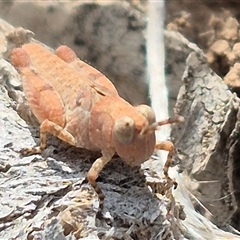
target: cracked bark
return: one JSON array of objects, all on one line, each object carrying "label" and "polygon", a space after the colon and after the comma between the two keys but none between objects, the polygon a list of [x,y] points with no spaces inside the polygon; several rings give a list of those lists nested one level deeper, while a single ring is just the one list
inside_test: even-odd
[{"label": "cracked bark", "polygon": [[239,115],[238,111],[239,107],[239,100],[236,95],[231,92],[221,78],[214,73],[208,66],[206,58],[203,53],[199,51],[195,51],[188,56],[186,63],[186,68],[182,79],[183,83],[179,93],[175,110],[180,115],[185,116],[185,124],[173,127],[172,136],[175,140],[175,146],[178,152],[179,163],[181,171],[186,171],[192,180],[196,180],[198,186],[194,185],[194,189],[189,186],[192,192],[209,211],[205,211],[202,207],[198,206],[197,209],[210,218],[213,222],[222,227],[229,223],[233,223],[231,219],[237,214],[237,209],[238,187],[236,183],[239,178],[236,173],[236,166],[238,161],[238,157],[236,153],[239,135]]},{"label": "cracked bark", "polygon": [[[104,235],[111,239],[153,239],[160,234],[163,239],[181,239],[185,238],[198,239],[200,230],[203,236],[216,236],[220,239],[228,236],[237,237],[222,231],[211,225],[205,228],[208,219],[202,218],[202,229],[198,228],[198,222],[192,221],[198,231],[189,233],[187,225],[183,226],[180,217],[183,213],[177,201],[181,203],[181,199],[174,200],[170,194],[158,199],[143,186],[143,174],[136,169],[131,169],[117,157],[104,170],[99,180],[101,187],[106,195],[105,209],[111,212],[114,219],[113,225],[96,226],[95,217],[97,206],[97,198],[88,186],[82,183],[91,164],[96,155],[82,150],[74,148],[55,139],[50,138],[48,149],[40,156],[35,156],[20,158],[18,151],[27,146],[33,145],[36,128],[32,128],[22,120],[14,109],[15,103],[9,96],[9,94],[17,100],[21,99],[25,107],[24,99],[14,71],[5,60],[1,58],[1,86],[0,103],[1,115],[0,122],[1,130],[0,159],[1,167],[0,175],[2,192],[0,210],[1,214],[0,223],[0,236],[4,238],[31,239],[38,236],[42,239],[69,239],[90,237],[94,239],[102,239]],[[222,226],[226,225],[226,220],[233,221],[237,213],[238,187],[237,168],[239,129],[238,98],[230,92],[220,78],[208,68],[203,54],[198,48],[176,33],[172,32],[166,32],[167,46],[173,55],[182,47],[182,57],[187,56],[189,52],[193,52],[188,58],[183,79],[183,85],[180,91],[175,111],[186,118],[185,124],[174,126],[172,134],[178,154],[179,164],[182,171],[187,172],[191,179],[190,186],[198,186],[194,189],[188,188],[198,197],[203,196],[201,200],[214,215],[213,221]],[[144,168],[151,168],[159,163],[153,159],[151,163]],[[7,79],[12,88],[12,93],[3,83]],[[183,206],[190,211],[195,212],[190,205]],[[172,208],[172,215],[167,214],[168,208]],[[177,62],[183,68],[185,62]],[[22,107],[22,112],[27,112],[26,108]],[[4,44],[1,49],[8,49]],[[179,185],[186,184],[179,181]]]}]

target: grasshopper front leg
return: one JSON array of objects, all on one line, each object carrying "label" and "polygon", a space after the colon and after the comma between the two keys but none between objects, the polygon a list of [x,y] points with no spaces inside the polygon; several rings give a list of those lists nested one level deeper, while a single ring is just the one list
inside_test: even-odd
[{"label": "grasshopper front leg", "polygon": [[97,215],[97,218],[101,219],[102,218],[103,218],[102,212],[104,204],[104,199],[105,197],[101,189],[98,185],[96,181],[97,177],[98,179],[99,174],[102,170],[105,165],[111,160],[114,154],[114,151],[110,151],[112,150],[108,151],[102,151],[102,156],[95,161],[91,167],[87,175],[87,176],[88,181],[94,189],[98,195],[99,201],[99,207]]},{"label": "grasshopper front leg", "polygon": [[169,177],[168,172],[169,169],[172,163],[172,161],[174,150],[174,146],[172,142],[170,141],[165,141],[161,142],[157,142],[155,147],[156,149],[161,150],[168,151],[167,159],[166,161],[163,169],[164,175],[167,181],[167,184],[174,185],[174,189],[176,189],[178,184],[173,180]]}]

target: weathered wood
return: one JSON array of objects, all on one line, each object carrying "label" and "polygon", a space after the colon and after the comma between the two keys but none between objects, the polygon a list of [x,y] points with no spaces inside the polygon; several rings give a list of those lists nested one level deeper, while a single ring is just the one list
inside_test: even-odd
[{"label": "weathered wood", "polygon": [[[227,239],[240,239],[235,235],[221,231],[208,220],[195,212],[189,200],[186,184],[186,179],[173,168],[173,172],[177,179],[179,186],[174,193],[175,200],[171,193],[157,197],[148,190],[144,185],[145,180],[143,174],[139,173],[139,169],[133,169],[126,165],[118,158],[107,166],[98,181],[106,196],[105,210],[110,212],[113,219],[110,226],[105,222],[95,222],[98,202],[97,197],[87,184],[83,182],[92,160],[96,158],[93,153],[77,149],[52,138],[49,139],[50,147],[40,156],[35,156],[20,158],[18,151],[24,147],[35,144],[36,136],[36,128],[26,124],[15,111],[16,103],[22,102],[21,112],[25,112],[25,116],[28,121],[32,119],[28,113],[17,74],[5,59],[1,58],[0,67],[1,90],[0,95],[0,162],[1,166],[0,171],[1,190],[0,203],[0,238],[5,239],[13,238],[24,239],[38,236],[43,239],[72,239],[76,238],[107,239],[154,239],[162,237],[162,239],[182,239],[186,238],[197,239]],[[193,151],[193,141],[188,146],[188,141],[195,140],[197,151],[201,143],[201,133],[193,135],[187,135],[186,128],[193,123],[193,119],[200,117],[200,123],[205,122],[201,114],[205,110],[204,99],[196,90],[203,89],[204,94],[215,87],[210,84],[205,90],[205,82],[200,82],[203,88],[198,88],[198,83],[191,87],[194,81],[186,81],[185,91],[181,91],[176,111],[188,117],[185,126],[174,128],[173,135],[179,152],[178,157],[186,163]],[[217,89],[224,89],[218,91],[219,103],[223,101],[226,105],[223,109],[225,118],[221,119],[221,114],[215,113],[214,118],[222,120],[214,122],[215,129],[219,129],[222,136],[231,134],[226,149],[232,149],[228,152],[237,153],[238,137],[238,128],[233,131],[233,125],[236,121],[236,99],[221,83],[218,79]],[[160,163],[156,156],[150,161],[142,166],[147,177],[147,181],[160,179],[161,184],[161,176],[152,174],[161,172]],[[214,75],[196,56],[203,58],[201,52],[192,54],[187,63],[188,67],[186,73],[196,68],[202,68],[206,71],[202,75],[215,76]],[[197,176],[199,168],[190,162],[184,165],[190,174],[191,178]],[[219,135],[215,133],[214,137],[204,153],[209,154],[219,142],[223,144],[219,139]],[[2,31],[3,40],[2,53],[10,47],[14,47],[14,42],[7,46],[6,31]],[[198,48],[183,40],[182,45],[191,51]],[[202,103],[193,105],[189,99],[184,100],[184,96],[188,96],[198,100]],[[212,103],[215,107],[215,95],[211,95],[212,101],[206,105],[208,110],[211,110]],[[236,165],[235,158],[229,158],[228,164],[233,162],[232,166]],[[199,154],[195,154],[199,164],[201,163]],[[185,217],[183,212],[187,213],[186,220],[182,222]],[[192,111],[186,111],[188,105]],[[174,42],[174,32],[171,38]],[[197,77],[199,82],[203,78]],[[194,186],[192,180],[189,185]],[[225,177],[220,174],[216,176]],[[186,108],[181,107],[185,104]]]},{"label": "weathered wood", "polygon": [[[198,186],[190,190],[209,212],[206,212],[206,216],[210,214],[210,219],[220,226],[225,226],[232,217],[236,210],[235,196],[232,181],[232,158],[231,147],[233,139],[233,134],[237,132],[237,117],[239,106],[239,100],[234,93],[232,94],[222,79],[215,74],[209,67],[205,55],[200,51],[195,51],[188,56],[186,64],[186,69],[183,76],[183,86],[181,87],[176,106],[176,112],[185,117],[185,124],[173,127],[172,136],[175,140],[175,146],[178,152],[180,169],[187,172],[191,179],[197,180]],[[202,213],[204,209],[200,207]]]}]

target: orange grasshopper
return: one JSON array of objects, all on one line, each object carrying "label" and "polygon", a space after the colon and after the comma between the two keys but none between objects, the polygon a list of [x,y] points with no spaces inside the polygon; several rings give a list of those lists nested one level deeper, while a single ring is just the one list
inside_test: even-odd
[{"label": "orange grasshopper", "polygon": [[104,196],[96,181],[99,174],[103,168],[112,158],[115,153],[116,153],[131,166],[139,165],[149,159],[155,148],[158,149],[169,151],[166,163],[164,167],[164,174],[168,182],[172,182],[176,188],[176,183],[172,181],[168,174],[168,169],[171,165],[174,148],[171,142],[161,142],[156,144],[155,135],[155,131],[159,126],[182,121],[181,116],[156,123],[154,111],[148,105],[140,105],[135,107],[131,105],[119,96],[117,91],[112,83],[101,73],[94,68],[79,59],[73,51],[66,46],[60,46],[56,51],[56,55],[39,44],[35,43],[24,44],[21,48],[13,49],[10,58],[12,63],[21,75],[24,93],[32,111],[40,123],[40,146],[23,149],[22,153],[26,155],[35,153],[39,153],[46,148],[46,133],[51,133],[66,142],[77,147],[84,148],[94,151],[100,151],[103,155],[94,162],[87,175],[87,179],[99,196],[99,213],[101,214],[104,202]]}]

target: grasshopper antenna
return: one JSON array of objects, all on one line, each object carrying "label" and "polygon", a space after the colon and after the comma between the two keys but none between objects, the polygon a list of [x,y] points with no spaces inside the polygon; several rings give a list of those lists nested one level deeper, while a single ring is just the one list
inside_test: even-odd
[{"label": "grasshopper antenna", "polygon": [[158,129],[160,126],[168,124],[179,123],[183,123],[184,121],[184,117],[182,116],[175,116],[177,117],[169,118],[167,119],[162,121],[156,122],[153,123],[146,127],[141,130],[140,135],[145,136],[143,135],[150,134]]}]

